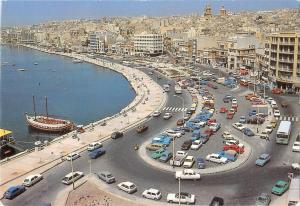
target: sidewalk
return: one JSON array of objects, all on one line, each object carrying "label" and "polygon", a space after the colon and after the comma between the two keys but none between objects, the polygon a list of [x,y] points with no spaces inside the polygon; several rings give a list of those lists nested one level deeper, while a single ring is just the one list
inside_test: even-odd
[{"label": "sidewalk", "polygon": [[[137,95],[133,101],[118,114],[112,116],[91,124],[85,127],[85,132],[77,135],[78,139],[71,138],[74,134],[74,132],[64,135],[53,141],[50,145],[39,151],[35,151],[1,164],[1,178],[0,193],[2,193],[10,186],[20,184],[29,174],[42,173],[61,163],[61,157],[75,151],[80,152],[86,149],[86,146],[90,143],[94,141],[104,140],[111,137],[110,136],[112,132],[126,130],[139,124],[147,118],[154,110],[158,110],[164,106],[166,100],[166,96],[163,92],[162,88],[144,73],[136,69],[105,61],[100,61],[82,56],[70,54],[64,55],[66,56],[75,57],[95,64],[111,68],[116,71],[120,72],[129,80]],[[105,126],[100,126],[103,121],[107,122]],[[131,110],[134,106],[135,110]]]}]

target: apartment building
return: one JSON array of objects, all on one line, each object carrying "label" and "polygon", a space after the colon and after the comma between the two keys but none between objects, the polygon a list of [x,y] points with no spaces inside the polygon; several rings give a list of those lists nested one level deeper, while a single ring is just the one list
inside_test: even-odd
[{"label": "apartment building", "polygon": [[137,35],[134,35],[133,40],[135,52],[135,54],[145,55],[154,56],[159,55],[163,53],[163,36],[160,34],[155,34],[145,33],[146,32]]},{"label": "apartment building", "polygon": [[269,77],[271,77],[272,81],[276,83],[279,87],[286,88],[292,88],[298,91],[300,90],[300,43],[299,45],[300,37],[300,33],[292,32],[286,32],[282,33],[275,33],[268,35],[265,44],[266,65],[269,69]]},{"label": "apartment building", "polygon": [[88,48],[90,52],[97,53],[105,53],[105,47],[104,42],[105,41],[101,40],[100,35],[94,32],[90,32],[92,33],[89,33],[89,38],[88,36],[89,41],[89,45],[87,46],[90,48]]}]

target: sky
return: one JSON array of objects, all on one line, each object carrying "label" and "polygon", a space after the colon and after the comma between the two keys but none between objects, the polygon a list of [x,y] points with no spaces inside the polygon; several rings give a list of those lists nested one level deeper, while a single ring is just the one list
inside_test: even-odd
[{"label": "sky", "polygon": [[3,27],[7,26],[28,25],[36,24],[48,21],[74,19],[98,19],[105,16],[162,16],[181,15],[195,13],[202,14],[204,6],[208,3],[211,5],[214,12],[218,12],[221,5],[224,5],[227,10],[234,12],[250,10],[271,10],[281,8],[299,8],[300,0],[0,0],[1,12],[1,26]]}]

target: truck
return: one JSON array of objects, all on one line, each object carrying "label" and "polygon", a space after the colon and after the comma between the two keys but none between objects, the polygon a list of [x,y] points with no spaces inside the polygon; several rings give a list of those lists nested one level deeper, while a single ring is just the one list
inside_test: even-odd
[{"label": "truck", "polygon": [[176,84],[175,87],[175,94],[182,94],[182,90],[180,86]]},{"label": "truck", "polygon": [[184,163],[186,156],[187,158],[188,153],[183,151],[177,151],[173,162],[173,159],[170,160],[170,165],[173,166],[173,165],[176,166],[180,167]]},{"label": "truck", "polygon": [[287,201],[289,206],[295,206],[300,204],[300,176],[299,176],[292,178],[290,184],[288,192],[288,201]]}]

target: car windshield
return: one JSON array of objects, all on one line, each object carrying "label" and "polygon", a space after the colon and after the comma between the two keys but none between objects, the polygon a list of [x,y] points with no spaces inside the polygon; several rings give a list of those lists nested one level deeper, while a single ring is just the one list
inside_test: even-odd
[{"label": "car windshield", "polygon": [[265,157],[261,157],[258,159],[262,160],[266,160],[268,158],[264,156]]},{"label": "car windshield", "polygon": [[278,184],[274,185],[278,188],[283,188],[284,186],[285,185]]},{"label": "car windshield", "polygon": [[300,142],[296,142],[295,141],[294,146],[300,146]]},{"label": "car windshield", "polygon": [[112,174],[107,174],[106,177],[109,178],[113,177]]},{"label": "car windshield", "polygon": [[29,182],[30,180],[29,179],[25,179],[24,182]]},{"label": "car windshield", "polygon": [[266,200],[266,198],[264,197],[260,197],[262,196],[258,197],[257,201],[258,200],[260,202],[265,202]]}]

